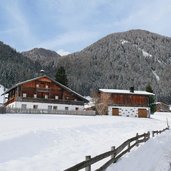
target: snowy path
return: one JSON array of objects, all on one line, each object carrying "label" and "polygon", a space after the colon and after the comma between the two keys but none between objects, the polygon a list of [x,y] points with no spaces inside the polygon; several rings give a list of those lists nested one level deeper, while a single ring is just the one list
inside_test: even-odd
[{"label": "snowy path", "polygon": [[142,145],[137,149],[133,151],[121,159],[116,163],[108,168],[107,171],[170,171],[171,169],[171,147],[170,149],[171,141],[171,132],[170,130],[154,138],[149,140],[149,141]]},{"label": "snowy path", "polygon": [[153,119],[145,119],[121,117],[101,116],[74,116],[40,115],[18,115],[12,114],[10,115],[0,115],[0,171],[19,171],[17,170],[26,171],[61,171],[83,160],[84,160],[85,155],[90,155],[94,156],[109,150],[111,146],[117,146],[127,139],[133,136],[137,133],[142,133],[166,127],[166,116],[171,123],[171,114],[156,114]]}]

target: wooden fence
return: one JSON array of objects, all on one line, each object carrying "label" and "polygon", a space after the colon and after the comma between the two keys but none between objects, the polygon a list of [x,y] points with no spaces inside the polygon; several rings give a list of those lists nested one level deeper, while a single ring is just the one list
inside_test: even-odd
[{"label": "wooden fence", "polygon": [[28,114],[50,114],[65,115],[79,115],[90,116],[94,116],[96,115],[95,111],[83,111],[79,110],[81,111],[77,110],[76,111],[72,110],[74,111],[66,110],[56,110],[40,109],[29,109],[13,108],[6,108],[6,113],[13,113]]},{"label": "wooden fence", "polygon": [[6,108],[4,106],[0,106],[0,114],[2,114],[6,113]]},{"label": "wooden fence", "polygon": [[[96,169],[96,171],[103,171],[107,169],[110,165],[114,163],[125,154],[129,152],[133,147],[137,146],[141,143],[146,142],[150,137],[150,132],[148,132],[140,135],[136,134],[136,136],[129,139],[124,142],[119,146],[116,149],[115,146],[111,147],[111,150],[101,154],[92,158],[90,157],[92,156],[87,156],[85,157],[85,161],[83,161],[63,171],[77,171],[85,168],[85,171],[91,171],[91,165],[92,165],[108,157],[111,157],[105,164],[100,167],[101,168]],[[156,133],[157,134],[161,133],[169,129],[169,127],[166,127],[165,129],[157,131],[152,131],[152,137],[154,137]]]}]

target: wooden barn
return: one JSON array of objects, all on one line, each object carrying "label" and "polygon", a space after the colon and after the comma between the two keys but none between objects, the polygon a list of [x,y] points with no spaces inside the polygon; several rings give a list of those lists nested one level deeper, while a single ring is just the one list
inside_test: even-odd
[{"label": "wooden barn", "polygon": [[150,117],[149,98],[151,96],[155,96],[153,95],[155,94],[144,91],[134,91],[134,88],[129,89],[131,90],[127,90],[109,89],[101,89],[99,90],[100,94],[99,96],[100,98],[100,103],[107,107],[107,113],[108,115],[121,116],[125,116],[130,117],[128,116],[137,117]]},{"label": "wooden barn", "polygon": [[156,111],[159,112],[170,112],[170,106],[168,104],[161,102],[156,102]]},{"label": "wooden barn", "polygon": [[21,82],[15,85],[4,93],[4,94],[8,94],[8,98],[4,105],[8,108],[27,109],[32,109],[36,110],[40,109],[47,110],[60,110],[77,111],[81,110],[82,111],[84,107],[84,103],[86,103],[89,101],[82,96],[69,88],[63,85],[49,77],[45,75],[43,76],[38,77],[22,82]]}]

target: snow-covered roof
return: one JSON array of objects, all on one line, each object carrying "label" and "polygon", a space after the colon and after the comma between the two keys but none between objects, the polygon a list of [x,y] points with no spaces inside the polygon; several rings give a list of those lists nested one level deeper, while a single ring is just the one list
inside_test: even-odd
[{"label": "snow-covered roof", "polygon": [[98,89],[102,92],[109,93],[124,94],[130,94],[145,95],[156,95],[154,94],[149,92],[143,91],[138,91],[130,92],[130,90],[126,90],[114,89]]},{"label": "snow-covered roof", "polygon": [[28,82],[36,80],[40,78],[45,77],[49,79],[55,83],[59,85],[64,88],[64,89],[69,91],[70,92],[71,92],[76,95],[78,96],[86,102],[88,103],[89,101],[81,95],[78,93],[69,88],[62,84],[58,82],[50,77],[46,75],[41,75],[43,76],[36,77],[32,79],[27,80],[16,84],[12,87],[3,93],[2,95],[4,95],[10,92],[10,91],[18,86]]}]

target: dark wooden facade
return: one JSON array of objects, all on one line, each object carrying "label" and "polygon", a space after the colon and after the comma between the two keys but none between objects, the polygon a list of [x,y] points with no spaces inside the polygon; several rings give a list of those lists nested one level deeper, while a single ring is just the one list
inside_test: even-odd
[{"label": "dark wooden facade", "polygon": [[110,93],[100,92],[100,97],[102,102],[105,98],[107,101],[108,105],[126,106],[128,107],[131,106],[131,107],[133,106],[137,107],[140,106],[145,107],[149,106],[149,96],[145,95],[141,95],[133,94],[134,93],[130,94],[125,94],[119,93],[121,94],[117,93],[116,94],[114,93]]},{"label": "dark wooden facade", "polygon": [[8,92],[8,99],[4,106],[6,106],[11,103],[15,101],[22,101],[35,102],[52,103],[71,104],[82,105],[85,103],[83,102],[88,102],[87,100],[82,97],[82,96],[68,88],[64,86],[52,79],[46,76],[42,76],[34,79],[19,83],[15,86],[10,89],[6,92],[4,93],[7,94]]}]

